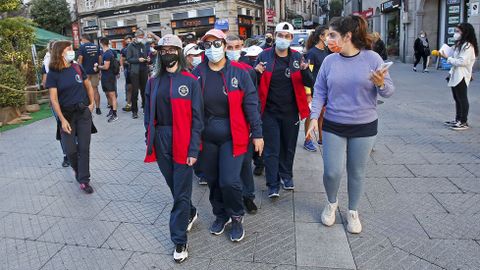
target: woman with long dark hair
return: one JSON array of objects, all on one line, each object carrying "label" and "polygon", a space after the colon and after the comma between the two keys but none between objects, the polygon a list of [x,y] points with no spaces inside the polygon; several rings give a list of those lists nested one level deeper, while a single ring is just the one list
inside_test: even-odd
[{"label": "woman with long dark hair", "polygon": [[377,53],[371,50],[371,41],[370,36],[367,32],[367,22],[361,17],[357,16],[336,17],[330,22],[328,46],[333,53],[324,60],[315,84],[309,133],[318,130],[318,118],[324,105],[327,106],[323,126],[323,149],[324,171],[323,179],[328,201],[321,215],[322,223],[327,226],[335,224],[335,213],[338,206],[337,195],[344,169],[345,158],[348,178],[348,195],[347,230],[351,233],[360,233],[362,229],[358,213],[358,207],[362,191],[367,162],[376,138],[378,122],[378,116],[376,108],[377,96],[388,97],[394,93],[394,87],[387,70],[381,68],[383,60]]},{"label": "woman with long dark hair", "polygon": [[61,124],[61,129],[60,133],[61,141],[69,161],[74,171],[76,179],[80,184],[80,188],[87,193],[93,193],[93,189],[90,185],[89,154],[92,129],[92,117],[91,113],[94,107],[94,94],[93,89],[87,75],[81,66],[73,62],[75,55],[70,41],[58,41],[54,43],[49,64],[49,71],[47,75],[46,86],[49,90],[52,107]]},{"label": "woman with long dark hair", "polygon": [[188,257],[187,236],[198,216],[197,211],[191,202],[193,166],[197,160],[200,149],[201,134],[203,127],[203,107],[202,94],[196,77],[185,71],[187,66],[182,51],[182,41],[175,35],[167,34],[160,40],[156,49],[159,53],[155,66],[154,75],[147,83],[145,95],[146,96],[144,122],[146,130],[147,154],[144,162],[152,162],[156,161],[172,193],[174,202],[170,217],[170,232],[172,242],[176,245],[173,256],[176,262],[181,263]]},{"label": "woman with long dark hair", "polygon": [[[315,30],[309,37],[307,41],[306,50],[307,48],[306,60],[308,60],[313,73],[313,78],[315,82],[315,78],[316,79],[321,66],[324,60],[330,53],[328,49],[327,43],[328,33],[328,28],[324,26],[318,26]],[[307,117],[305,121],[305,135],[304,148],[308,151],[315,152],[317,150],[313,142],[311,136],[307,132],[308,127],[310,123],[310,118]],[[310,105],[312,100],[313,92],[309,87],[310,92],[307,91],[307,100]],[[323,117],[324,111],[323,109],[318,120],[319,122],[320,129],[323,122]],[[321,130],[319,130],[318,138],[317,143],[320,144],[322,143],[322,139]]]},{"label": "woman with long dark hair", "polygon": [[470,23],[461,23],[456,27],[454,36],[455,42],[453,56],[447,56],[444,52],[440,52],[442,57],[447,58],[447,62],[451,64],[452,66],[449,77],[448,86],[452,88],[452,92],[456,107],[456,115],[454,121],[446,121],[444,124],[451,127],[454,130],[465,130],[469,128],[467,121],[469,109],[469,105],[467,92],[468,86],[472,78],[472,70],[475,60],[479,53],[477,41],[474,28]]}]

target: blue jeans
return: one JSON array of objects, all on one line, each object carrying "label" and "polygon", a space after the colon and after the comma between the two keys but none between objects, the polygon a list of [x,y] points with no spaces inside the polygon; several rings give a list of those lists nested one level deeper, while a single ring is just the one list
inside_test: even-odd
[{"label": "blue jeans", "polygon": [[333,203],[337,201],[337,195],[341,179],[345,169],[344,164],[345,158],[347,167],[348,185],[349,210],[357,210],[360,199],[363,189],[363,184],[366,172],[366,167],[370,153],[374,145],[376,136],[364,137],[358,137],[348,138],[339,136],[329,132],[323,131],[323,147],[324,175],[323,180],[329,202]]}]

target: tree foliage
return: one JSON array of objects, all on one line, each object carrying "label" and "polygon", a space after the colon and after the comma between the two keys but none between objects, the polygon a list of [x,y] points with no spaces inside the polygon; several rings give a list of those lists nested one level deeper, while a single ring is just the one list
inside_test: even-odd
[{"label": "tree foliage", "polygon": [[0,12],[5,12],[14,11],[18,9],[21,5],[21,1],[19,0],[0,0]]},{"label": "tree foliage", "polygon": [[[0,84],[16,89],[21,90],[25,89],[26,83],[25,78],[17,68],[11,65],[6,65],[0,64]],[[25,104],[25,94],[21,92],[13,91],[0,87],[0,107],[7,107],[11,106],[15,107],[19,107]]]},{"label": "tree foliage", "polygon": [[332,0],[330,3],[329,13],[329,17],[331,18],[340,16],[342,15],[343,5],[342,1],[340,0]]},{"label": "tree foliage", "polygon": [[16,65],[18,68],[21,63],[29,62],[31,58],[31,46],[34,42],[35,38],[35,33],[30,20],[19,17],[14,17],[12,18],[7,18],[0,20],[0,63]]},{"label": "tree foliage", "polygon": [[68,3],[64,0],[33,0],[31,3],[31,16],[33,19],[40,27],[50,31],[55,32],[60,34],[64,34],[64,28],[71,24],[71,18]]}]

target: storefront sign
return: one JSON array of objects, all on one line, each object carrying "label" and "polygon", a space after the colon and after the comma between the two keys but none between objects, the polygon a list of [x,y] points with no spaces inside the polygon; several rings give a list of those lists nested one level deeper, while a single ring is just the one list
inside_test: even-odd
[{"label": "storefront sign", "polygon": [[189,19],[183,20],[171,21],[171,27],[172,29],[179,28],[187,28],[200,26],[204,26],[213,25],[215,22],[215,17],[211,16],[212,17],[205,17]]},{"label": "storefront sign", "polygon": [[386,2],[385,2],[381,4],[381,12],[384,13],[393,11],[399,8],[401,4],[400,0],[391,0]]},{"label": "storefront sign", "polygon": [[276,13],[274,9],[266,9],[267,21],[267,22],[272,23],[274,22],[274,18],[276,15]]},{"label": "storefront sign", "polygon": [[361,16],[365,18],[369,18],[373,16],[374,12],[373,8],[369,8],[369,9],[359,12],[353,12],[353,15]]},{"label": "storefront sign", "polygon": [[122,27],[109,29],[105,29],[103,32],[103,35],[107,37],[115,36],[118,37],[118,36],[122,37],[126,35],[135,33],[137,29],[137,27],[135,26],[130,26],[126,27]]},{"label": "storefront sign", "polygon": [[96,31],[100,28],[97,26],[86,26],[88,27],[84,27],[83,30],[85,32],[92,31]]},{"label": "storefront sign", "polygon": [[73,24],[72,22],[72,35],[74,48],[76,49],[80,47],[80,33],[79,26],[78,22],[74,22]]},{"label": "storefront sign", "polygon": [[447,0],[447,5],[445,17],[445,37],[444,42],[449,45],[454,45],[455,41],[453,37],[456,26],[460,21],[461,8],[460,4],[460,0]]},{"label": "storefront sign", "polygon": [[455,5],[460,4],[460,0],[447,0],[447,4],[450,5]]},{"label": "storefront sign", "polygon": [[238,24],[241,25],[253,25],[254,23],[253,18],[248,16],[239,15],[238,18]]},{"label": "storefront sign", "polygon": [[[163,8],[174,7],[179,6],[183,6],[201,3],[211,2],[217,0],[169,0],[159,3],[153,3],[135,6],[120,9],[116,10],[108,10],[98,13],[98,17],[107,17],[127,14],[145,11],[156,10]],[[84,16],[91,14],[92,13],[85,13]]]}]

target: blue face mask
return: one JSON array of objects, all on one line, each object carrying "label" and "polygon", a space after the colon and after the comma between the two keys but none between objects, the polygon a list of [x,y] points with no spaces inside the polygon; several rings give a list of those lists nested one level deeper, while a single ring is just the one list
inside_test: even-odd
[{"label": "blue face mask", "polygon": [[284,38],[277,38],[276,41],[276,48],[277,48],[281,50],[285,50],[289,48],[291,41]]},{"label": "blue face mask", "polygon": [[214,63],[218,63],[220,61],[225,57],[224,47],[223,45],[219,48],[215,48],[213,45],[210,49],[206,49],[205,52],[205,54],[209,60],[210,61]]},{"label": "blue face mask", "polygon": [[232,61],[238,61],[239,57],[240,59],[241,54],[241,50],[227,50],[226,53],[228,59]]}]

